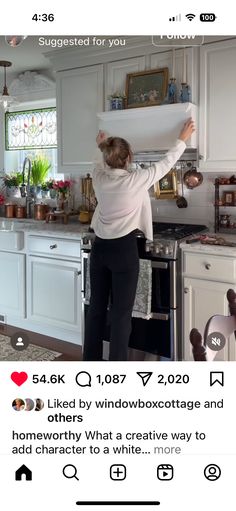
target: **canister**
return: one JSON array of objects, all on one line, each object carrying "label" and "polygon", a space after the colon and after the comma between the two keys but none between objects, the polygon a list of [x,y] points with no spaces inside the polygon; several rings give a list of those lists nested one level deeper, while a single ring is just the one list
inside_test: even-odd
[{"label": "canister", "polygon": [[15,217],[18,218],[25,218],[26,216],[26,207],[21,205],[16,205],[15,208]]},{"label": "canister", "polygon": [[48,206],[45,204],[35,204],[34,207],[34,216],[35,220],[44,220],[46,219],[46,215],[48,211]]},{"label": "canister", "polygon": [[15,215],[15,205],[13,204],[5,204],[5,217],[8,218],[13,218]]}]

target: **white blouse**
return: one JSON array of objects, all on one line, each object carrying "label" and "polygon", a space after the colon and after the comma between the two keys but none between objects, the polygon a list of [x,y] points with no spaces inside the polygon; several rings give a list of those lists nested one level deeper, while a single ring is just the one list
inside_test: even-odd
[{"label": "white blouse", "polygon": [[94,230],[97,236],[104,239],[112,239],[124,236],[136,229],[143,231],[147,239],[153,240],[152,216],[151,203],[148,191],[153,185],[168,173],[175,164],[185,150],[186,146],[185,142],[178,139],[174,145],[167,153],[161,161],[152,164],[149,168],[130,171],[123,169],[115,169],[105,168],[103,163],[97,161],[96,167],[93,173],[93,186],[98,203],[92,219],[91,226]]}]

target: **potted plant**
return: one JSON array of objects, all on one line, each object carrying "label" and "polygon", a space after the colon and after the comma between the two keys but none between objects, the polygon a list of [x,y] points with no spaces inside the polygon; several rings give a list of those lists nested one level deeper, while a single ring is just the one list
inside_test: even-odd
[{"label": "potted plant", "polygon": [[124,109],[124,102],[126,98],[126,95],[123,93],[117,91],[108,96],[108,98],[110,102],[110,110],[117,110]]},{"label": "potted plant", "polygon": [[20,188],[19,188],[23,181],[23,178],[22,173],[18,172],[13,172],[9,174],[6,174],[3,179],[6,188],[6,192],[8,197],[20,197]]},{"label": "potted plant", "polygon": [[57,195],[57,191],[55,190],[53,186],[54,186],[55,180],[51,178],[45,182],[44,185],[48,188],[46,189],[50,192],[49,193],[51,199],[55,199]]},{"label": "potted plant", "polygon": [[48,182],[44,182],[43,184],[42,182],[41,188],[42,198],[49,198],[49,191]]},{"label": "potted plant", "polygon": [[42,184],[45,182],[49,169],[51,168],[51,164],[47,158],[43,156],[37,156],[37,157],[33,159],[32,163],[31,176],[31,183],[33,187],[33,191],[35,194],[40,193]]}]

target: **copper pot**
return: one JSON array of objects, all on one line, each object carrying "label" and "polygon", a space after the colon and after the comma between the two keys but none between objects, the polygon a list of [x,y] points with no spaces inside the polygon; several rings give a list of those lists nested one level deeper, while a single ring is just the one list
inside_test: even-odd
[{"label": "copper pot", "polygon": [[190,189],[197,187],[202,184],[203,180],[203,176],[200,171],[199,173],[196,168],[197,167],[192,167],[191,169],[184,173],[184,182],[187,188]]},{"label": "copper pot", "polygon": [[13,204],[5,204],[5,217],[8,218],[13,218],[15,215],[15,205]]},{"label": "copper pot", "polygon": [[45,204],[35,204],[34,207],[34,219],[37,220],[45,220],[48,210],[48,206]]},{"label": "copper pot", "polygon": [[16,205],[15,208],[15,217],[18,218],[26,218],[26,207],[21,205]]}]

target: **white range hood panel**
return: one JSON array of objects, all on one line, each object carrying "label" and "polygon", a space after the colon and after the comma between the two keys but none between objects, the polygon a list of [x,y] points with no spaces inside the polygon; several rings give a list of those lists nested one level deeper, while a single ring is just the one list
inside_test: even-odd
[{"label": "white range hood panel", "polygon": [[[133,152],[168,150],[176,140],[183,125],[191,116],[195,122],[197,128],[197,106],[190,103],[176,103],[178,104],[146,107],[105,112],[97,114],[98,118],[98,128],[106,132],[111,136],[119,136],[128,140],[132,147]],[[190,148],[197,148],[197,137],[195,132],[192,136],[187,145]]]}]

